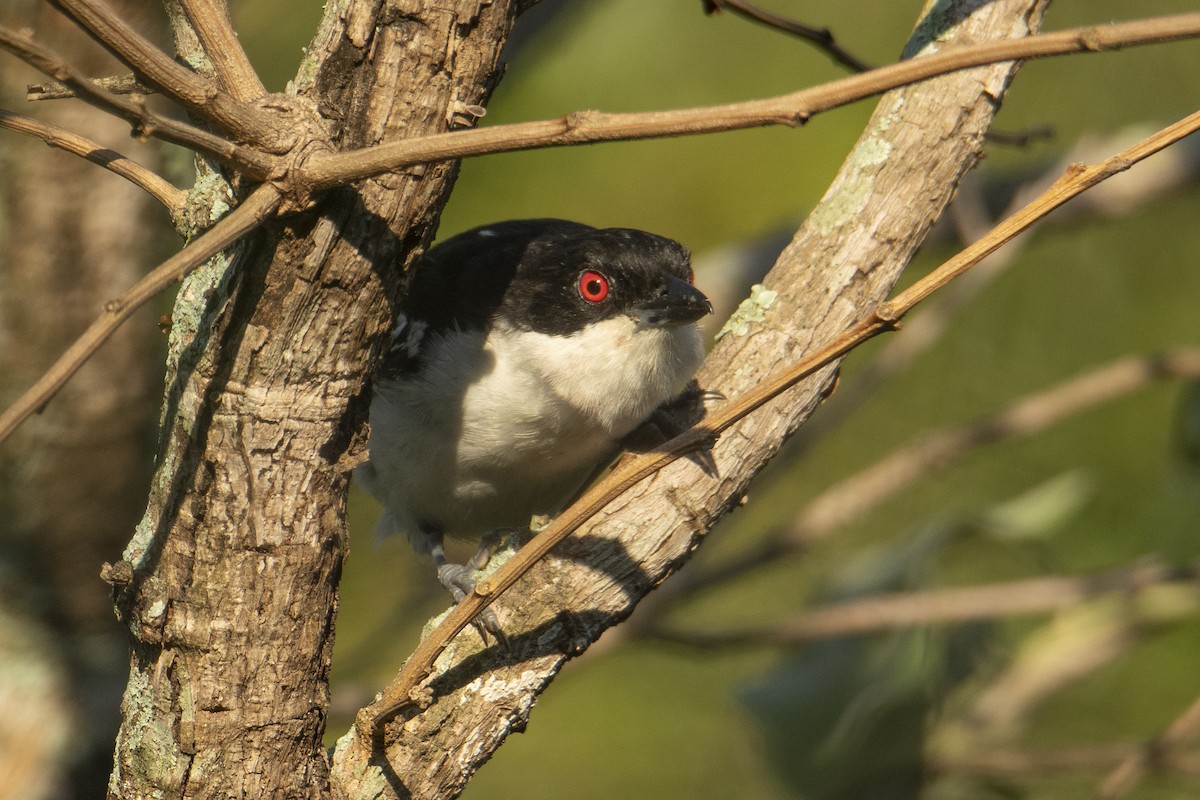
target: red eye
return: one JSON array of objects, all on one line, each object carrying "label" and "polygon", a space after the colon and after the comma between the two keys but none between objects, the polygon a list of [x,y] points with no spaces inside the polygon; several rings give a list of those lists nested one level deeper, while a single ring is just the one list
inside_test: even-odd
[{"label": "red eye", "polygon": [[609,283],[607,278],[601,273],[589,270],[582,273],[579,280],[579,292],[584,299],[591,303],[599,303],[605,300],[609,293]]}]

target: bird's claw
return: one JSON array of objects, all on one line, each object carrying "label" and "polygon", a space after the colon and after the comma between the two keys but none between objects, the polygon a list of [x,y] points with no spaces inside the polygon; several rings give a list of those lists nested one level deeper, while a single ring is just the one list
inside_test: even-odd
[{"label": "bird's claw", "polygon": [[[456,603],[461,603],[474,589],[477,581],[475,577],[477,570],[468,565],[444,563],[437,567],[438,581],[447,589]],[[471,622],[486,646],[490,644],[489,635],[507,651],[509,644],[496,615],[490,607],[484,607]]]}]

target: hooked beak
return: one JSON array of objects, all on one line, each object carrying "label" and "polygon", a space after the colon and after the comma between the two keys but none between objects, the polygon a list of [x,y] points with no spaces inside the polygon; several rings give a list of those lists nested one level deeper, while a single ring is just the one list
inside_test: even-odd
[{"label": "hooked beak", "polygon": [[712,312],[711,303],[705,295],[689,283],[673,276],[668,276],[665,288],[658,296],[636,307],[637,316],[646,324],[652,326],[676,325],[693,322]]}]

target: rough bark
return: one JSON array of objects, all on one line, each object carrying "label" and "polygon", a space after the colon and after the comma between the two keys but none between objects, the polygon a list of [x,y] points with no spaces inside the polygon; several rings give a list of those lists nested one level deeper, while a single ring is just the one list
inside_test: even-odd
[{"label": "rough bark", "polygon": [[[334,751],[334,779],[348,797],[453,797],[509,733],[524,726],[533,703],[567,659],[585,649],[607,627],[629,615],[638,600],[682,565],[715,521],[738,504],[749,482],[816,406],[837,367],[829,367],[725,434],[713,450],[722,475],[715,482],[687,461],[678,462],[626,494],[542,563],[495,606],[513,646],[508,656],[495,648],[482,652],[474,633],[466,630],[443,655],[427,685],[430,703],[424,710],[411,709],[387,725],[382,747],[347,733]],[[885,297],[952,196],[959,179],[978,160],[983,135],[1017,66],[1004,64],[965,71],[887,94],[828,193],[792,241],[765,282],[770,292],[739,312],[745,324],[721,339],[700,373],[701,384],[733,397],[801,355],[806,349],[837,334]],[[906,53],[995,38],[1023,36],[1037,29],[1047,0],[957,0],[930,4]]]},{"label": "rough bark", "polygon": [[[140,514],[149,475],[154,422],[151,350],[161,337],[151,310],[146,310],[116,335],[54,400],[14,436],[0,458],[0,558],[10,571],[3,605],[20,598],[19,612],[40,634],[12,630],[0,638],[0,659],[10,671],[0,681],[9,700],[0,729],[0,797],[38,798],[50,785],[63,796],[92,796],[109,771],[126,658],[125,637],[114,621],[108,588],[98,579],[100,564],[117,554]],[[19,388],[29,385],[94,318],[116,288],[132,284],[154,260],[155,220],[160,234],[169,230],[166,214],[149,208],[150,198],[129,184],[83,160],[28,138],[3,136],[0,287],[0,399],[7,405]],[[3,67],[4,105],[70,130],[86,131],[92,139],[154,164],[153,150],[129,142],[128,125],[75,103],[58,101],[30,109],[24,101],[25,85],[41,76],[9,61]],[[49,9],[5,8],[0,15],[6,24],[36,25],[39,35],[94,75],[116,70],[115,61]],[[131,19],[146,21],[149,0],[114,4]],[[40,698],[36,719],[25,718],[16,709]],[[29,660],[40,651],[41,664]],[[25,662],[26,675],[14,670]]]},{"label": "rough bark", "polygon": [[[319,797],[329,795],[324,735],[337,581],[347,546],[344,503],[348,474],[341,460],[361,427],[372,343],[389,323],[398,274],[432,232],[457,168],[442,163],[368,181],[327,195],[316,206],[266,230],[231,257],[194,273],[181,289],[174,314],[163,432],[148,508],[122,563],[108,572],[117,586],[119,611],[135,637],[110,797]],[[388,3],[331,1],[290,96],[272,99],[286,125],[303,126],[336,148],[442,131],[455,123],[455,103],[483,104],[496,78],[498,53],[515,14],[509,2],[399,0]]]}]

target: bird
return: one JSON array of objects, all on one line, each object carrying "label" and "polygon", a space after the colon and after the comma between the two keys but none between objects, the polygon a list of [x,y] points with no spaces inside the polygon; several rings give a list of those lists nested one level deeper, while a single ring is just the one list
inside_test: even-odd
[{"label": "bird", "polygon": [[[383,505],[378,535],[405,534],[418,553],[431,557],[441,583],[458,602],[472,590],[475,573],[488,561],[484,548],[465,564],[450,563],[444,548],[445,537],[488,540],[498,531],[527,529],[532,517],[557,514],[622,448],[622,442],[689,384],[705,353],[696,321],[713,310],[706,296],[695,287],[688,250],[672,239],[631,228],[598,228],[572,221],[548,218],[507,221],[476,227],[432,247],[411,267],[390,342],[376,369],[369,412],[368,459],[355,470],[355,480]],[[494,615],[484,627],[495,628]]]}]

